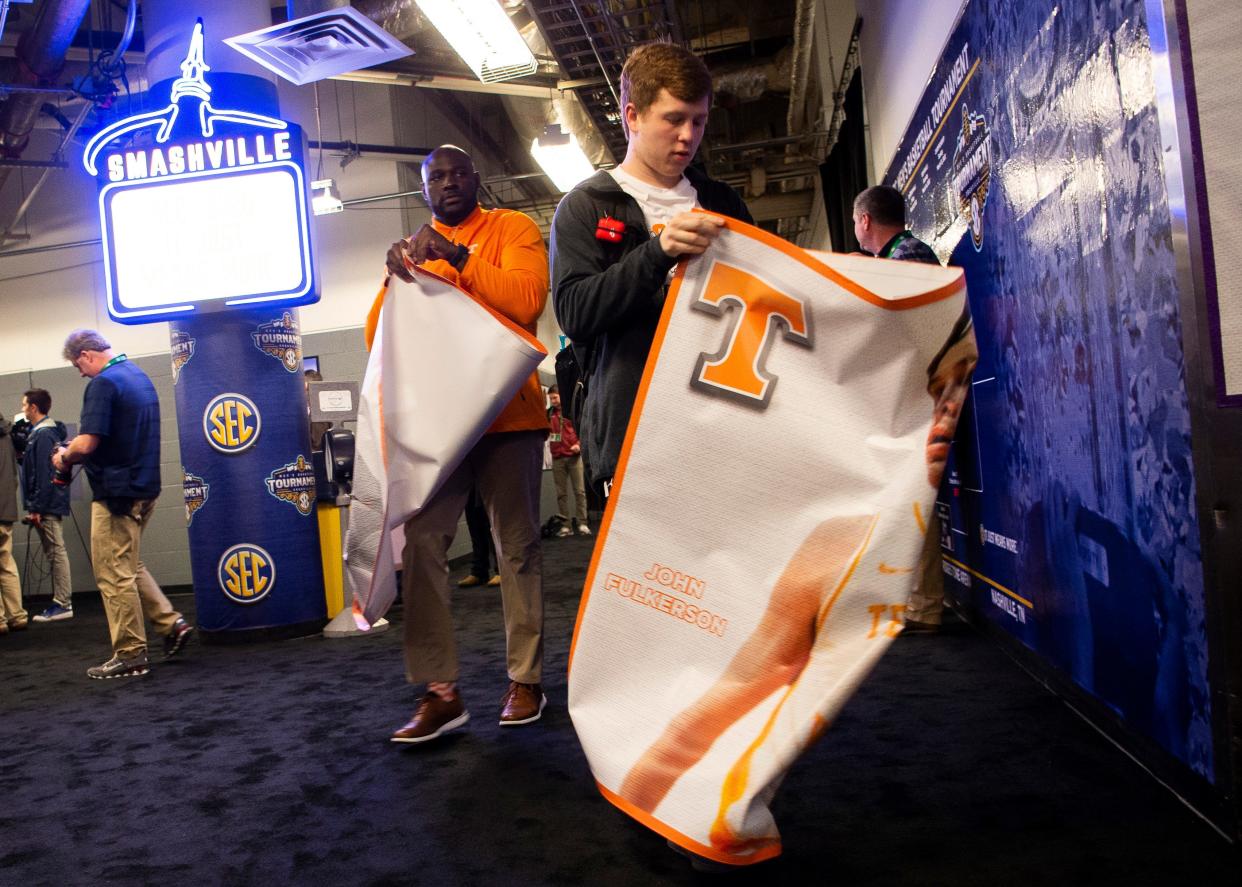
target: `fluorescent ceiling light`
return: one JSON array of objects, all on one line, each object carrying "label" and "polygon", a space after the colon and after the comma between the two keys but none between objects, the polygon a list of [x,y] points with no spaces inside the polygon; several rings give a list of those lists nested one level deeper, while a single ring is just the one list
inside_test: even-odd
[{"label": "fluorescent ceiling light", "polygon": [[335,188],[333,179],[312,181],[311,186],[312,190],[320,193],[315,193],[311,201],[313,215],[325,215],[344,211],[344,206]]},{"label": "fluorescent ceiling light", "polygon": [[415,0],[422,12],[482,82],[492,82],[524,76],[535,72],[538,68],[533,54],[508,16],[496,0]]},{"label": "fluorescent ceiling light", "polygon": [[558,190],[566,192],[594,173],[594,169],[574,136],[563,132],[560,125],[553,124],[546,127],[544,133],[532,142],[531,153],[542,169]]}]

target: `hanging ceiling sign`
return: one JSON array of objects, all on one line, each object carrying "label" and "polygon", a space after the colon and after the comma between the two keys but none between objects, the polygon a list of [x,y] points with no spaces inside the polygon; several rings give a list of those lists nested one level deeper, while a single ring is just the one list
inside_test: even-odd
[{"label": "hanging ceiling sign", "polygon": [[198,21],[166,108],[125,118],[104,128],[87,143],[82,164],[98,181],[108,314],[123,323],[152,322],[209,310],[312,303],[319,299],[310,236],[302,130],[294,124],[252,112],[213,107],[203,54],[202,20]]}]

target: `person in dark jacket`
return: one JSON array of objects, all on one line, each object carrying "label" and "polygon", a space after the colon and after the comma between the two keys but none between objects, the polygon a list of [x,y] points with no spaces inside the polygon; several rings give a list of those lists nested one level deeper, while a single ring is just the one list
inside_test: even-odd
[{"label": "person in dark jacket", "polygon": [[566,194],[556,211],[551,236],[553,304],[559,325],[576,346],[588,346],[593,356],[585,362],[589,389],[577,424],[590,480],[607,499],[640,381],[661,312],[670,272],[682,257],[702,254],[725,224],[719,217],[690,211],[696,207],[751,223],[752,219],[738,193],[689,166],[702,139],[712,96],[711,75],[700,59],[681,47],[658,43],[640,47],[629,57],[622,72],[620,99],[628,142],[625,160],[615,169],[596,173]]},{"label": "person in dark jacket", "polygon": [[105,663],[87,669],[88,678],[100,680],[141,676],[149,673],[146,632],[143,622],[144,613],[164,638],[164,658],[180,654],[194,629],[171,604],[141,560],[141,541],[162,488],[160,470],[160,408],[158,396],[150,378],[123,354],[117,354],[98,331],[80,328],[68,336],[61,354],[89,381],[85,391],[78,435],[55,451],[53,466],[64,473],[74,464],[83,464],[94,497],[91,506],[91,561],[109,627],[113,654]]},{"label": "person in dark jacket", "polygon": [[[968,307],[964,306],[963,311],[946,341],[927,369],[929,393],[933,400],[933,420],[927,443],[926,453],[929,484],[939,491],[949,451],[970,384],[971,375],[979,357]],[[905,198],[899,190],[886,186],[872,186],[859,193],[854,202],[853,218],[856,237],[864,250],[879,258],[935,264],[941,264],[934,251],[907,228]],[[940,517],[934,511],[929,518],[929,524],[907,607],[903,630],[904,635],[933,634],[940,631],[944,608],[944,588]]]},{"label": "person in dark jacket", "polygon": [[32,618],[36,622],[64,621],[73,617],[71,573],[63,535],[63,518],[70,512],[70,486],[56,481],[51,461],[53,453],[68,438],[65,424],[50,418],[51,396],[45,389],[30,389],[23,394],[22,410],[30,426],[22,469],[22,495],[27,518],[38,534],[43,551],[51,567],[53,604]]},{"label": "person in dark jacket", "polygon": [[897,189],[887,186],[872,186],[859,193],[854,200],[853,217],[856,238],[863,250],[875,257],[935,264],[941,264],[933,250],[906,228],[906,208],[904,196]]},{"label": "person in dark jacket", "polygon": [[12,529],[18,517],[17,488],[17,466],[16,453],[11,436],[12,424],[6,419],[0,416],[0,635],[27,628],[27,613],[23,606],[20,580],[12,552]]}]

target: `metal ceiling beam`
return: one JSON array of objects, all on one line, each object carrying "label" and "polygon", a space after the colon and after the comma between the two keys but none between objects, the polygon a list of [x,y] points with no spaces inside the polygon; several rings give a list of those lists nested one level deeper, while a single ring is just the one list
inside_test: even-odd
[{"label": "metal ceiling beam", "polygon": [[673,0],[527,0],[527,8],[541,30],[566,79],[558,85],[575,92],[615,160],[623,159],[626,148],[618,99],[620,72],[629,53],[638,46],[659,39],[669,39],[684,46],[685,42]]}]

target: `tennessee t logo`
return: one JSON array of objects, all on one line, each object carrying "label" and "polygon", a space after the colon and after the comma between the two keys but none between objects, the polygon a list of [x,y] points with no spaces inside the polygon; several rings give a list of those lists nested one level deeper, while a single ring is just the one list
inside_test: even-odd
[{"label": "tennessee t logo", "polygon": [[702,292],[691,307],[715,316],[723,316],[732,305],[734,322],[722,348],[715,354],[700,353],[690,384],[709,394],[730,397],[760,409],[767,407],[778,377],[764,371],[765,362],[779,326],[783,339],[808,347],[812,345],[809,313],[801,300],[779,291],[758,277],[734,267],[717,262],[712,267]]}]

